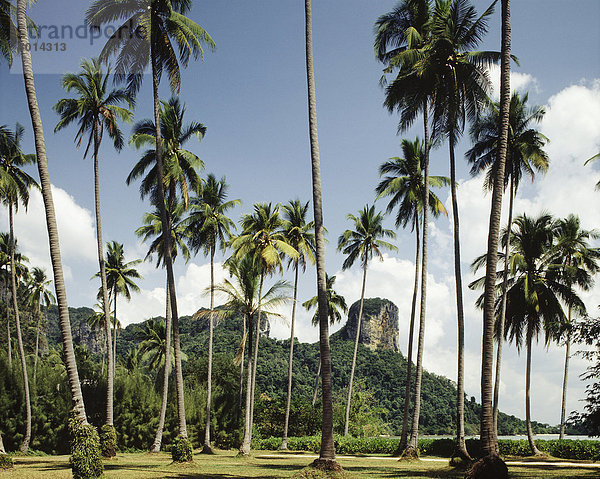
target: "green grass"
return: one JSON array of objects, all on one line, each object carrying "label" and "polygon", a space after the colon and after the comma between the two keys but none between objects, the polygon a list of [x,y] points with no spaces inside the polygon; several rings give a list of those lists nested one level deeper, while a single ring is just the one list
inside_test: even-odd
[{"label": "green grass", "polygon": [[[235,457],[235,451],[218,451],[215,455],[194,454],[194,462],[187,464],[173,464],[169,453],[156,454],[136,453],[118,454],[116,458],[105,461],[105,478],[134,479],[159,478],[198,479],[262,478],[266,479],[291,477],[312,462],[314,455],[298,453],[281,454],[275,451],[255,451],[251,457],[246,459]],[[339,457],[338,460],[345,470],[348,478],[390,478],[394,477],[413,478],[464,478],[464,472],[455,470],[449,467],[446,459],[426,458],[422,461],[400,462],[392,458],[359,457],[355,458]],[[71,478],[71,472],[67,456],[14,456],[15,466],[12,470],[0,471],[0,479]],[[600,467],[560,466],[552,463],[541,465],[530,464],[515,466],[509,464],[510,477],[514,479],[519,478],[593,478],[599,475]],[[565,462],[562,460],[548,459],[549,462]],[[276,454],[280,457],[269,457]]]}]

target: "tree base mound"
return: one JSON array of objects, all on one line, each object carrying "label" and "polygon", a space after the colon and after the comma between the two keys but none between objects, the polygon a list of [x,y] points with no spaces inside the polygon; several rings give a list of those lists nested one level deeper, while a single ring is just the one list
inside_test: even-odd
[{"label": "tree base mound", "polygon": [[419,459],[419,453],[418,448],[408,445],[401,453],[399,459],[399,461],[414,461]]},{"label": "tree base mound", "polygon": [[292,476],[295,479],[347,479],[348,476],[339,463],[335,460],[317,459],[307,467]]},{"label": "tree base mound", "polygon": [[9,469],[13,467],[14,465],[12,458],[10,455],[4,453],[0,453],[0,470]]},{"label": "tree base mound", "polygon": [[199,452],[202,454],[210,455],[214,455],[215,453],[210,445],[206,444],[204,444],[201,451]]},{"label": "tree base mound", "polygon": [[466,479],[508,479],[508,468],[502,459],[496,455],[488,455],[475,462],[466,475]]}]

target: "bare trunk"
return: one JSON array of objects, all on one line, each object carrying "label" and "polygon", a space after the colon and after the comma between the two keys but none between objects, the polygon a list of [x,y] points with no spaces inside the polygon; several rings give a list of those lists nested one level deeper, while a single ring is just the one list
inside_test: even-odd
[{"label": "bare trunk", "polygon": [[6,453],[3,442],[2,436],[0,433],[0,454],[6,454]]},{"label": "bare trunk", "polygon": [[163,384],[161,406],[158,425],[154,440],[150,450],[151,453],[156,453],[160,452],[165,421],[168,398],[168,389],[169,377],[171,370],[171,320],[170,297],[168,287],[166,287],[165,292],[166,299],[165,322],[165,362],[163,378]]},{"label": "bare trunk", "polygon": [[250,452],[251,438],[251,413],[252,391],[252,374],[253,368],[252,351],[253,329],[252,317],[248,317],[248,330],[249,334],[248,341],[248,361],[247,368],[246,389],[244,427],[244,434],[241,446],[240,447],[238,455],[244,456],[248,456]]},{"label": "bare trunk", "polygon": [[208,357],[207,390],[206,418],[205,435],[203,448],[203,452],[208,453],[212,453],[210,442],[211,405],[212,379],[212,364],[213,342],[214,314],[214,247],[212,245],[210,255],[210,266],[211,280],[210,303],[209,332]]},{"label": "bare trunk", "polygon": [[[11,341],[10,318],[10,310],[8,298],[9,295],[8,290],[8,285],[6,288],[5,300],[6,312],[7,336],[7,343],[8,363],[9,369],[12,370],[12,348]],[[8,267],[7,270],[8,273]]]},{"label": "bare trunk", "polygon": [[20,449],[21,452],[27,452],[31,438],[31,403],[26,358],[22,338],[19,311],[17,301],[17,291],[15,265],[15,247],[14,238],[13,215],[13,204],[9,199],[9,226],[10,230],[9,234],[11,273],[12,303],[15,320],[15,325],[18,349],[20,358],[24,385],[25,404],[26,412],[26,428],[24,437]]},{"label": "bare trunk", "polygon": [[33,380],[34,388],[36,387],[37,379],[37,367],[39,352],[39,339],[41,323],[41,316],[40,307],[38,303],[37,308],[36,317],[37,315],[36,335],[35,350],[34,363]]},{"label": "bare trunk", "polygon": [[295,274],[294,287],[292,311],[290,337],[290,349],[289,354],[288,377],[287,397],[285,414],[284,427],[282,442],[280,446],[280,450],[287,450],[287,443],[290,409],[291,405],[292,385],[293,359],[294,343],[295,321],[295,316],[297,301],[298,272],[299,268],[299,263],[297,259],[295,262]]},{"label": "bare trunk", "polygon": [[358,346],[359,342],[363,309],[367,270],[367,261],[365,260],[363,267],[363,277],[361,293],[361,297],[358,317],[357,322],[356,335],[353,354],[350,377],[345,414],[344,435],[348,435],[350,412],[351,400],[354,376],[356,363]]},{"label": "bare trunk", "polygon": [[313,406],[316,404],[318,393],[319,380],[321,375],[321,361],[319,357],[319,359],[318,368],[315,381],[314,392],[312,400],[312,404]]},{"label": "bare trunk", "polygon": [[[566,340],[566,346],[565,357],[564,370],[563,385],[562,390],[561,413],[561,418],[559,439],[563,441],[565,434],[566,404],[567,398],[567,388],[568,374],[570,354],[570,333],[568,333]],[[571,306],[569,306],[568,311],[568,323],[571,324]]]},{"label": "bare trunk", "polygon": [[404,404],[403,421],[400,443],[395,455],[400,455],[407,445],[410,399],[411,379],[412,359],[412,355],[414,335],[414,326],[416,311],[416,305],[418,292],[419,278],[420,243],[419,222],[418,217],[415,223],[416,241],[415,266],[415,276],[413,293],[409,331],[409,336],[407,358],[407,367]]},{"label": "bare trunk", "polygon": [[259,288],[259,300],[256,323],[256,334],[255,341],[254,352],[251,387],[250,419],[250,439],[252,438],[253,418],[255,398],[256,380],[257,364],[258,354],[260,335],[261,313],[262,292],[264,276],[264,270],[261,276]]},{"label": "bare trunk", "polygon": [[[113,336],[112,355],[113,359],[112,363],[113,373],[113,378],[116,374],[117,352],[117,336],[118,332],[117,311],[117,289],[115,284],[114,293],[114,299],[113,297],[114,305],[113,314],[114,318],[113,331],[114,338]],[[110,335],[109,340],[110,342]]]},{"label": "bare trunk", "polygon": [[[238,408],[239,416],[240,418],[243,408],[243,377],[244,367],[245,351],[245,347],[243,348],[240,364],[240,373],[239,392],[238,397],[239,395]],[[246,323],[246,318],[244,318],[243,323],[243,333],[242,338],[246,337],[247,326]]]},{"label": "bare trunk", "polygon": [[527,330],[527,351],[526,374],[526,427],[528,440],[532,454],[537,455],[541,455],[541,453],[535,444],[533,437],[533,433],[531,425],[530,395],[531,375],[531,363],[532,341],[533,334],[528,325]]}]

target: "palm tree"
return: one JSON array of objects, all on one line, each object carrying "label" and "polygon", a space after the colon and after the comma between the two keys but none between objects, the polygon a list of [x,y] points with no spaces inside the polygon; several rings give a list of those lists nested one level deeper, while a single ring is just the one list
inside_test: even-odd
[{"label": "palm tree", "polygon": [[[167,73],[172,92],[179,93],[181,81],[179,62],[185,67],[189,62],[190,56],[196,58],[203,53],[202,44],[214,50],[214,43],[209,34],[197,24],[184,15],[191,9],[192,3],[188,0],[144,0],[132,2],[124,0],[96,0],[86,12],[86,21],[94,28],[117,21],[125,20],[107,42],[100,56],[101,60],[105,61],[113,55],[118,55],[115,70],[118,77],[127,78],[128,89],[133,92],[138,91],[142,81],[144,69],[150,64],[152,73],[156,163],[157,179],[164,179],[162,135],[160,124],[159,85],[163,70]],[[179,433],[182,438],[187,439],[183,383],[176,294],[172,263],[167,212],[165,208],[165,194],[162,180],[156,182],[157,202],[163,226],[165,261],[172,314],[175,354]],[[179,50],[179,61],[175,52],[175,44]]]},{"label": "palm tree", "polygon": [[231,235],[231,230],[236,228],[234,222],[225,215],[228,210],[241,203],[239,199],[226,201],[228,186],[224,178],[218,181],[213,174],[209,174],[202,186],[198,196],[192,199],[192,211],[188,219],[189,223],[188,228],[190,232],[189,242],[193,250],[197,253],[201,248],[210,258],[211,281],[210,298],[209,339],[208,354],[207,401],[206,410],[207,414],[203,449],[203,453],[211,453],[210,440],[211,406],[213,337],[214,319],[212,313],[214,309],[214,258],[217,247],[225,252],[227,243]]},{"label": "palm tree", "polygon": [[[215,285],[214,290],[224,296],[227,300],[219,314],[242,315],[247,326],[235,360],[243,360],[247,338],[249,348],[247,370],[245,417],[244,424],[244,438],[239,454],[245,456],[249,454],[252,426],[252,413],[254,398],[254,384],[256,373],[255,363],[256,363],[258,341],[255,342],[253,355],[253,335],[255,330],[257,337],[260,333],[260,325],[263,320],[270,317],[281,317],[281,315],[269,309],[270,308],[279,306],[290,299],[285,292],[290,286],[286,281],[278,280],[263,296],[262,291],[264,268],[251,254],[239,256],[235,255],[228,260],[226,264],[234,281],[226,279],[221,284]],[[203,316],[206,311],[196,313],[195,317]],[[214,314],[209,311],[209,317]]]},{"label": "palm tree", "polygon": [[[587,164],[597,160],[600,158],[600,153],[597,154],[587,160],[586,161],[584,164],[587,165]],[[596,185],[596,190],[600,190],[600,180]]]},{"label": "palm tree", "polygon": [[297,299],[298,276],[300,267],[304,272],[307,260],[313,264],[315,260],[314,255],[315,248],[314,227],[314,221],[307,222],[307,216],[309,208],[309,202],[303,204],[298,200],[293,200],[283,206],[284,223],[283,230],[288,242],[298,253],[298,257],[289,261],[289,266],[294,266],[294,287],[290,333],[290,348],[288,370],[288,386],[284,425],[282,440],[280,447],[281,451],[287,449],[287,439],[291,401],[292,387],[292,382],[295,318]]},{"label": "palm tree", "polygon": [[[326,275],[327,285],[327,294],[328,316],[331,327],[342,319],[342,313],[346,314],[348,309],[345,298],[337,293],[333,288],[336,280],[336,276],[332,276]],[[308,310],[318,307],[318,296],[315,296],[302,304],[303,307]],[[319,358],[319,364],[315,384],[315,388],[312,403],[313,407],[316,402],[319,378],[321,373],[321,361]],[[317,309],[312,319],[313,326],[319,326],[319,313]]]},{"label": "palm tree", "polygon": [[[506,188],[510,182],[509,195],[508,229],[512,223],[514,199],[523,174],[527,173],[533,181],[536,172],[546,172],[549,165],[549,159],[543,148],[548,139],[533,127],[532,123],[541,121],[545,113],[545,109],[539,106],[527,107],[528,94],[521,97],[516,91],[512,96],[509,107],[509,120],[508,149],[506,154],[504,179]],[[475,174],[485,170],[486,176],[483,186],[489,190],[493,189],[494,181],[497,176],[500,138],[500,103],[489,104],[487,112],[476,120],[471,127],[470,134],[474,146],[466,154],[466,159],[473,165],[470,173]],[[502,350],[502,341],[499,341],[497,351],[493,405],[494,431],[497,435],[498,398],[500,383],[500,370]],[[503,285],[507,285],[506,278],[508,271],[508,242],[505,242],[505,256]],[[499,328],[503,329],[506,305],[506,292],[503,290],[503,303]]]},{"label": "palm tree", "polygon": [[[232,241],[231,246],[235,252],[236,258],[241,258],[247,255],[253,257],[260,271],[260,277],[258,297],[262,298],[262,289],[265,276],[272,274],[277,270],[283,270],[283,254],[293,259],[298,258],[298,251],[288,243],[285,235],[282,231],[283,221],[279,213],[279,205],[273,207],[271,203],[254,204],[254,213],[244,215],[241,221],[242,233]],[[246,424],[243,441],[240,447],[240,454],[245,456],[249,454],[252,433],[253,411],[254,401],[250,402],[250,422]],[[259,304],[257,315],[253,365],[251,395],[254,399],[256,367],[260,334],[259,333],[261,313]]]},{"label": "palm tree", "polygon": [[[139,350],[144,360],[147,361],[148,367],[153,371],[157,371],[157,380],[160,375],[159,370],[166,367],[167,351],[166,326],[166,322],[161,320],[151,318],[143,323],[143,326],[137,328],[136,333],[136,337],[141,340],[139,346]],[[172,368],[174,364],[173,346],[171,344],[169,355],[169,368]],[[188,359],[183,353],[184,359]]]},{"label": "palm tree", "polygon": [[350,268],[359,258],[363,269],[363,275],[360,304],[356,330],[356,334],[345,415],[344,435],[348,435],[351,396],[355,369],[357,352],[360,335],[368,262],[375,255],[383,262],[383,256],[380,250],[384,248],[391,251],[398,250],[395,246],[383,240],[382,238],[395,238],[395,233],[391,230],[383,228],[383,214],[374,212],[376,207],[367,205],[355,216],[350,214],[346,217],[354,223],[354,230],[347,229],[338,239],[338,250],[348,255],[343,264],[343,270]]},{"label": "palm tree", "polygon": [[[104,306],[107,341],[110,341],[110,329],[108,297],[104,259],[100,207],[99,160],[99,151],[105,130],[109,136],[116,150],[120,151],[124,144],[123,137],[118,125],[118,120],[130,122],[133,116],[132,111],[119,105],[126,104],[131,108],[134,104],[132,96],[124,90],[108,90],[110,66],[104,75],[99,59],[85,59],[81,63],[81,70],[78,74],[68,73],[62,77],[62,86],[69,93],[74,92],[77,97],[60,99],[53,108],[61,117],[55,128],[56,132],[76,122],[79,127],[75,138],[78,148],[83,141],[87,141],[84,158],[88,155],[90,147],[93,147],[93,168],[96,224],[97,250],[100,272],[102,299]],[[113,426],[113,406],[114,372],[112,351],[109,349],[107,361],[108,365],[106,413],[106,425]]]},{"label": "palm tree", "polygon": [[[526,371],[526,425],[529,444],[533,454],[541,454],[534,442],[531,427],[530,396],[531,370],[531,348],[533,339],[544,329],[546,345],[551,341],[557,324],[564,324],[567,320],[560,301],[581,313],[585,313],[585,307],[570,285],[565,282],[564,277],[554,274],[551,267],[553,234],[554,225],[551,215],[543,214],[537,218],[531,218],[525,215],[520,215],[515,219],[510,240],[510,257],[511,273],[508,281],[505,331],[496,331],[515,342],[519,350],[525,337],[527,354]],[[496,317],[500,316],[501,298],[496,303]]]},{"label": "palm tree", "polygon": [[77,368],[72,340],[70,321],[61,259],[59,239],[51,187],[51,183],[48,171],[42,122],[37,100],[32,67],[29,37],[27,29],[28,21],[26,14],[27,0],[17,0],[17,6],[16,13],[18,29],[19,49],[21,53],[24,83],[33,129],[38,169],[48,232],[50,253],[54,277],[54,282],[59,312],[59,319],[64,351],[64,356],[73,404],[73,408],[77,416],[83,424],[87,424],[85,409]]},{"label": "palm tree", "polygon": [[31,271],[30,289],[27,300],[28,307],[31,307],[37,320],[35,348],[33,382],[35,387],[36,383],[37,367],[39,352],[39,340],[42,316],[41,310],[43,305],[46,309],[52,304],[56,302],[55,297],[47,287],[53,282],[48,279],[44,270],[38,267],[33,267]]},{"label": "palm tree", "polygon": [[[555,256],[554,261],[560,265],[559,272],[563,277],[565,284],[570,287],[577,286],[584,290],[589,290],[593,284],[592,275],[597,272],[600,267],[600,249],[590,247],[589,240],[600,238],[600,234],[596,231],[590,231],[581,228],[579,217],[570,214],[566,219],[557,220],[555,227],[556,242],[553,249]],[[566,324],[557,332],[563,337],[566,348],[561,407],[560,440],[564,439],[565,429],[566,395],[570,353],[571,333],[573,328],[572,309],[569,305]]]},{"label": "palm tree", "polygon": [[[397,208],[396,227],[406,227],[410,222],[416,236],[415,273],[409,332],[407,367],[407,377],[405,389],[404,416],[400,443],[398,449],[399,455],[407,446],[408,420],[410,402],[411,374],[414,326],[419,279],[420,247],[420,219],[423,215],[424,181],[421,167],[424,159],[424,148],[418,138],[413,142],[403,139],[401,146],[404,158],[392,158],[380,166],[380,176],[387,175],[377,186],[378,199],[385,196],[391,197],[387,207],[388,213]],[[441,213],[447,216],[447,212],[441,200],[428,189],[429,200],[428,205],[433,215],[437,217]],[[434,176],[429,176],[429,186],[436,187],[448,186],[449,181],[448,177]]]},{"label": "palm tree", "polygon": [[[106,358],[108,355],[108,351],[111,350],[111,342],[108,341],[106,336],[105,321],[106,315],[103,310],[103,305],[96,303],[94,306],[94,312],[84,320],[93,331],[100,331],[104,341],[104,347],[102,355],[102,368],[101,366],[102,375],[104,375],[104,367]],[[109,312],[109,324],[114,324],[114,319]],[[99,292],[101,296],[101,289]],[[108,367],[112,367],[109,364]]]},{"label": "palm tree", "polygon": [[18,348],[21,361],[24,385],[24,391],[26,407],[26,431],[20,448],[21,452],[27,452],[31,438],[31,404],[26,360],[21,331],[20,317],[18,305],[15,263],[15,253],[13,211],[21,202],[26,208],[29,200],[29,189],[38,186],[34,179],[23,170],[24,166],[35,162],[35,155],[26,155],[21,150],[20,144],[25,130],[21,125],[17,124],[14,132],[9,132],[3,136],[0,146],[0,199],[8,206],[9,216],[9,235],[11,278],[11,292]]}]

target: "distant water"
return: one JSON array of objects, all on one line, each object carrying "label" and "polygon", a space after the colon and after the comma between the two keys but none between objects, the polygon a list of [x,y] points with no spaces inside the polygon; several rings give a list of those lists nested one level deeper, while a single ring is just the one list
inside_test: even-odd
[{"label": "distant water", "polygon": [[[600,437],[593,437],[582,435],[565,435],[565,439],[570,440],[589,440],[600,441]],[[533,439],[548,440],[559,440],[559,434],[535,434]],[[498,439],[509,440],[527,440],[527,435],[513,435],[511,436],[499,436]],[[426,435],[419,437],[430,439],[451,439],[455,436],[449,435]],[[480,436],[467,436],[467,439],[478,439]],[[393,436],[396,437],[400,436]]]}]

